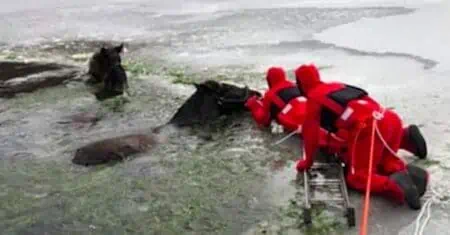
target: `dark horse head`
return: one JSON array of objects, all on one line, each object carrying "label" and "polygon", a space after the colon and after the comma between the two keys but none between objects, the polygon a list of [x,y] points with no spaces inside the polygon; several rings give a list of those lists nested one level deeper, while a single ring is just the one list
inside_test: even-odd
[{"label": "dark horse head", "polygon": [[88,73],[91,77],[87,82],[89,84],[97,84],[103,82],[103,89],[96,93],[95,94],[98,100],[102,100],[122,94],[128,87],[127,76],[125,71],[121,64],[121,58],[120,53],[123,51],[124,45],[123,43],[117,46],[107,47],[104,46],[92,56],[89,62],[89,66]]},{"label": "dark horse head", "polygon": [[207,125],[223,116],[246,112],[245,102],[253,95],[262,96],[259,92],[252,90],[247,87],[240,87],[233,85],[210,80],[209,80],[199,84],[194,84],[196,90],[183,104],[172,117],[168,123],[155,129],[156,133],[163,126],[171,124],[180,127],[185,127],[199,125]]}]

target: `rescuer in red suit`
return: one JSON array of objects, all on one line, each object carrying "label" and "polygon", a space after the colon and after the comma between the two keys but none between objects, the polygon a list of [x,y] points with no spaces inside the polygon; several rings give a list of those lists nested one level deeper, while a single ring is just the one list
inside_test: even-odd
[{"label": "rescuer in red suit", "polygon": [[[368,95],[363,89],[338,82],[328,83],[321,81],[319,72],[314,65],[302,65],[294,71],[299,89],[307,98],[307,111],[303,127],[303,134],[305,154],[304,159],[297,162],[297,170],[302,171],[310,169],[319,146],[319,129],[323,128],[332,133],[339,133],[343,131],[348,133],[347,144],[347,153],[341,157],[346,165],[346,179],[348,186],[356,190],[365,192],[368,178],[371,177],[371,192],[382,195],[396,202],[401,203],[407,202],[410,208],[419,210],[421,206],[419,198],[425,193],[428,182],[428,173],[424,170],[410,164],[406,165],[396,154],[400,147],[411,152],[420,158],[425,158],[427,154],[426,143],[417,126],[413,125],[403,129],[402,119],[394,112],[384,108]],[[372,163],[372,175],[368,176],[369,157],[370,153],[372,124],[374,117],[378,120],[375,125],[378,131],[375,135]]]},{"label": "rescuer in red suit", "polygon": [[[269,126],[272,120],[276,120],[278,124],[279,124],[289,131],[297,131],[301,132],[302,125],[304,121],[306,113],[306,99],[300,92],[295,83],[288,80],[284,69],[277,67],[271,67],[267,72],[266,79],[269,87],[261,101],[257,96],[250,97],[246,104],[246,105],[250,110],[254,119],[260,126],[267,127]],[[320,145],[328,148],[332,148],[338,151],[342,148],[346,147],[346,142],[342,139],[337,138],[334,134],[327,136],[328,133],[324,130],[321,130],[319,134],[320,136]]]}]

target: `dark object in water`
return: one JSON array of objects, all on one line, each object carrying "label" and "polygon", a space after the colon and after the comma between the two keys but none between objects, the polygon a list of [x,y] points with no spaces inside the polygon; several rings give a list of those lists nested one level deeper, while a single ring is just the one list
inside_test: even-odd
[{"label": "dark object in water", "polygon": [[27,76],[32,74],[39,73],[47,71],[52,71],[61,69],[66,66],[53,63],[38,63],[34,62],[30,63],[11,61],[0,61],[0,81],[6,81],[14,78]]},{"label": "dark object in water", "polygon": [[171,124],[180,127],[199,125],[204,125],[216,120],[223,115],[230,115],[234,113],[241,113],[246,111],[245,102],[253,95],[262,96],[259,92],[252,90],[247,87],[241,88],[234,85],[209,80],[199,84],[193,84],[196,88],[195,93],[191,95],[172,117],[169,122],[162,126],[155,128],[154,132],[158,132],[163,126]]},{"label": "dark object in water", "polygon": [[77,150],[73,159],[72,158],[72,163],[85,166],[119,162],[124,160],[135,154],[141,153],[151,149],[157,142],[156,138],[152,135],[136,134],[135,134],[105,139],[89,144],[78,149]]},{"label": "dark object in water", "polygon": [[68,80],[74,79],[78,77],[78,72],[76,68],[72,66],[56,64],[54,63],[41,63],[33,62],[29,63],[19,62],[10,62],[6,61],[4,62],[0,62],[0,97],[5,98],[13,98],[16,94],[23,93],[29,93],[39,89],[56,86],[62,84]]},{"label": "dark object in water", "polygon": [[86,84],[91,85],[95,85],[103,82],[103,89],[95,93],[96,98],[99,100],[103,100],[117,96],[123,94],[126,89],[128,89],[128,85],[127,76],[125,71],[121,64],[121,58],[120,53],[123,51],[124,45],[123,43],[118,46],[112,47],[103,47],[90,58],[89,65],[88,74],[90,77],[86,82]]}]

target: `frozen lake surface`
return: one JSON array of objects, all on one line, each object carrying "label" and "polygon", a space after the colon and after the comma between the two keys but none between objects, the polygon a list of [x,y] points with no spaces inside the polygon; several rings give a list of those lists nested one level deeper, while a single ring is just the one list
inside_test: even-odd
[{"label": "frozen lake surface", "polygon": [[[18,58],[39,57],[44,60],[58,60],[73,52],[89,52],[98,48],[74,43],[71,48],[67,47],[72,41],[103,40],[125,41],[133,50],[124,56],[134,60],[152,62],[157,60],[168,66],[185,66],[195,73],[227,76],[229,81],[261,89],[266,88],[263,72],[271,65],[281,65],[290,71],[300,64],[312,62],[324,67],[321,74],[325,80],[338,80],[363,86],[384,104],[395,108],[407,123],[421,124],[429,145],[430,169],[433,188],[448,191],[450,171],[450,92],[450,46],[450,32],[445,22],[450,22],[450,5],[449,1],[399,0],[336,1],[252,0],[185,0],[145,1],[141,0],[61,1],[52,0],[30,1],[18,0],[14,1],[0,0],[0,55],[4,57],[13,51]],[[295,139],[280,148],[271,148],[266,144],[283,137],[261,132],[249,120],[216,136],[215,143],[205,143],[189,135],[177,136],[178,142],[133,162],[105,170],[86,170],[71,166],[69,162],[72,153],[68,150],[90,141],[131,130],[159,125],[170,116],[181,102],[177,97],[185,98],[193,91],[190,87],[165,81],[155,73],[132,81],[137,96],[123,114],[109,114],[103,122],[88,130],[56,126],[55,121],[68,114],[105,108],[78,87],[60,88],[28,95],[12,100],[0,100],[0,125],[0,152],[2,185],[0,209],[8,212],[0,215],[0,229],[19,234],[60,234],[64,232],[106,234],[139,234],[140,230],[152,228],[165,233],[240,234],[252,233],[257,224],[266,220],[300,190],[292,182],[296,176],[292,164],[286,164],[276,171],[266,169],[275,161],[293,162],[300,153]],[[404,207],[396,208],[382,200],[374,199],[370,224],[371,234],[413,234],[417,213]],[[449,206],[432,206],[432,217],[423,234],[449,234]],[[201,198],[206,206],[199,209],[186,209],[182,203],[196,204],[195,197]],[[188,228],[176,225],[164,213],[166,207],[173,211],[176,223],[189,223]],[[352,200],[360,215],[362,196],[352,193]],[[35,159],[59,159],[47,167]],[[207,186],[199,188],[185,186],[194,181]],[[222,162],[229,170],[216,166],[212,159]],[[28,46],[29,50],[15,52],[16,46]],[[109,186],[108,179],[115,179],[116,187]],[[201,179],[196,178],[186,172],[195,172]],[[204,170],[193,163],[208,166]],[[49,222],[38,216],[51,218]],[[355,228],[349,234],[358,234]]]}]

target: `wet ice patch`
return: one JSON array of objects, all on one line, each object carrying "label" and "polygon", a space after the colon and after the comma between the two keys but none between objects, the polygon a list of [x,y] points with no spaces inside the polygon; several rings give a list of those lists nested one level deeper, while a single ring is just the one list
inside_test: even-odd
[{"label": "wet ice patch", "polygon": [[295,181],[297,174],[297,172],[295,168],[295,164],[291,164],[293,165],[283,167],[279,170],[275,171],[272,175],[269,176],[268,182],[265,186],[265,191],[262,192],[262,195],[266,195],[271,203],[276,206],[288,206],[289,200],[293,198],[297,192],[298,188]]}]

